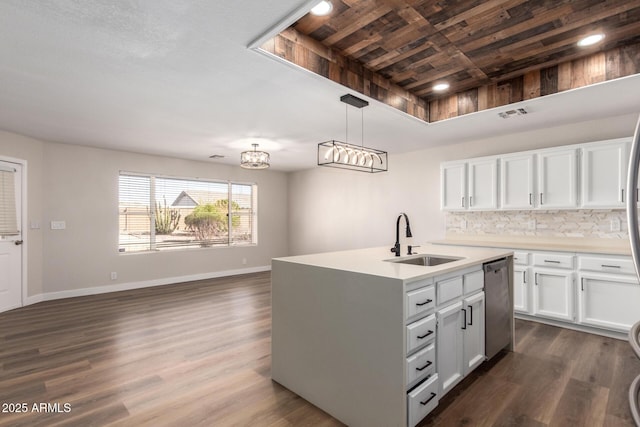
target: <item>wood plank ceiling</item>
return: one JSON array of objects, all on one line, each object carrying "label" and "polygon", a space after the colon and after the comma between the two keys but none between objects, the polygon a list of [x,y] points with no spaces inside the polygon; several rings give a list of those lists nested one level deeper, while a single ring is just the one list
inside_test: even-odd
[{"label": "wood plank ceiling", "polygon": [[[289,51],[304,49],[307,54],[285,54],[286,46],[279,50],[277,41],[262,48],[342,83],[349,79],[344,74],[349,70],[362,80],[347,86],[371,96],[369,82],[385,81],[384,88],[398,95],[405,101],[395,106],[428,121],[428,112],[420,114],[420,109],[433,110],[455,97],[459,103],[459,94],[472,90],[476,99],[474,106],[461,108],[453,113],[443,114],[431,111],[431,121],[495,106],[496,102],[478,102],[477,98],[483,93],[481,88],[536,74],[538,82],[537,97],[554,91],[540,90],[540,72],[573,61],[612,51],[625,55],[622,69],[603,78],[615,78],[640,72],[640,4],[640,0],[482,0],[459,1],[389,0],[331,0],[333,7],[332,13],[323,17],[307,14],[278,36],[291,44]],[[606,34],[604,41],[594,46],[583,48],[576,46],[581,37],[598,32]],[[314,55],[340,66],[332,77],[330,68],[311,64]],[[602,59],[588,73],[601,73],[612,55],[601,55]],[[446,81],[451,87],[446,94],[434,92],[433,84]],[[373,93],[373,97],[393,105],[394,101],[384,94]],[[593,79],[586,78],[585,84],[593,83]],[[549,76],[543,72],[542,79]]]}]

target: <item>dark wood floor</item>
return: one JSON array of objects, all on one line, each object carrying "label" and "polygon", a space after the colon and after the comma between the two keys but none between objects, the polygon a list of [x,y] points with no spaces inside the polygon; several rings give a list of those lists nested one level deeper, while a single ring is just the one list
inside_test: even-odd
[{"label": "dark wood floor", "polygon": [[[42,303],[0,314],[0,412],[0,426],[278,426],[342,426],[337,420],[270,380],[270,273],[248,275]],[[484,365],[451,392],[421,426],[632,426],[626,396],[630,382],[640,370],[640,365],[625,342],[518,320],[516,351]],[[27,413],[17,413],[15,404],[26,404]]]}]

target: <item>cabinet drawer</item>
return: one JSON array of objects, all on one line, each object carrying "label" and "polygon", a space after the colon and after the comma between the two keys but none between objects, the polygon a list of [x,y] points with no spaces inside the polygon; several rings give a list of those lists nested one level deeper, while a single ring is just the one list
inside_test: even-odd
[{"label": "cabinet drawer", "polygon": [[407,293],[406,296],[406,311],[407,319],[429,311],[433,310],[435,306],[435,289],[432,285],[427,287],[418,289]]},{"label": "cabinet drawer", "polygon": [[589,256],[578,256],[578,268],[581,270],[609,273],[630,274],[635,275],[635,271],[632,260],[629,258],[618,258],[610,257],[612,258]]},{"label": "cabinet drawer", "polygon": [[552,253],[533,253],[533,265],[538,266],[561,268],[574,269],[574,257],[575,256],[571,255]]},{"label": "cabinet drawer", "polygon": [[408,394],[408,409],[409,427],[413,427],[417,424],[430,412],[438,405],[438,375],[436,374]]},{"label": "cabinet drawer", "polygon": [[484,289],[484,270],[478,270],[478,271],[466,274],[463,277],[463,286],[464,294],[467,295],[474,292]]},{"label": "cabinet drawer", "polygon": [[407,386],[411,387],[422,379],[435,373],[435,357],[436,359],[435,343],[432,343],[424,349],[415,354],[407,359],[406,374]]},{"label": "cabinet drawer", "polygon": [[514,251],[513,259],[513,263],[517,265],[527,265],[529,262],[529,253],[527,252]]},{"label": "cabinet drawer", "polygon": [[436,330],[436,322],[435,313],[429,316],[416,322],[412,323],[406,327],[407,331],[407,354],[429,343],[435,338]]},{"label": "cabinet drawer", "polygon": [[459,297],[463,294],[463,280],[462,276],[457,276],[452,278],[439,281],[436,281],[436,288],[437,304],[441,305],[447,302],[455,299]]}]

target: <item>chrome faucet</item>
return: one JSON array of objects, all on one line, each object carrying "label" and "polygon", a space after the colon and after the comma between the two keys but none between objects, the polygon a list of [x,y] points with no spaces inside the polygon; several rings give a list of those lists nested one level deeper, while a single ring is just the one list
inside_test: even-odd
[{"label": "chrome faucet", "polygon": [[395,253],[395,257],[399,257],[401,252],[400,249],[399,235],[400,221],[403,216],[404,216],[406,224],[406,237],[408,238],[412,237],[409,220],[408,216],[404,213],[402,213],[397,217],[396,228],[396,239],[394,247],[391,248],[391,252]]}]

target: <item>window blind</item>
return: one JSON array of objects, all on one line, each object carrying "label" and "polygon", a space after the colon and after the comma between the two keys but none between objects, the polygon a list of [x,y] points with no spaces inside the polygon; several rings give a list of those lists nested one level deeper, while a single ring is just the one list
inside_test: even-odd
[{"label": "window blind", "polygon": [[0,170],[0,236],[18,235],[19,231],[17,227],[17,212],[15,188],[15,170]]}]

